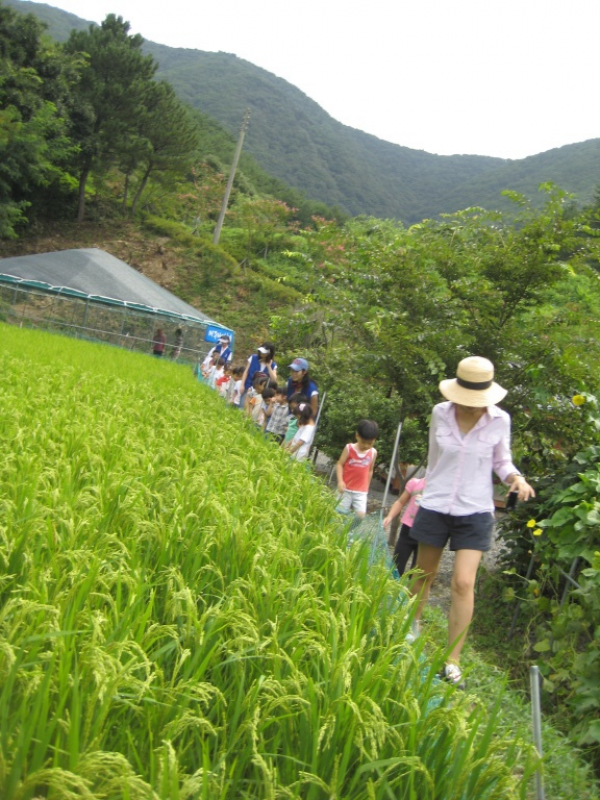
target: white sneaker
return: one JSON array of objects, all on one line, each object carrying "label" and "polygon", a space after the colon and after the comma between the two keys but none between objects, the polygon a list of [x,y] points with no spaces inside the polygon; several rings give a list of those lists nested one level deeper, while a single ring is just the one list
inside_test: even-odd
[{"label": "white sneaker", "polygon": [[441,679],[453,685],[458,689],[463,690],[466,688],[466,684],[462,678],[462,672],[459,666],[453,663],[446,663],[440,674]]},{"label": "white sneaker", "polygon": [[411,630],[406,634],[405,641],[409,643],[413,643],[420,635],[420,622],[414,619],[411,625]]}]

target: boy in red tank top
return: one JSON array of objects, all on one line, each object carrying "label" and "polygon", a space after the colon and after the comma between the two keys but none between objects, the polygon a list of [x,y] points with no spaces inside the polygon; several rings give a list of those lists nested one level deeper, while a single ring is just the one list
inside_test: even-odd
[{"label": "boy in red tank top", "polygon": [[342,453],[336,465],[337,487],[340,494],[339,502],[336,510],[340,513],[347,514],[354,510],[357,516],[364,517],[367,509],[367,498],[375,464],[377,452],[373,445],[378,435],[378,424],[369,420],[361,420],[356,428],[356,444],[347,444]]}]

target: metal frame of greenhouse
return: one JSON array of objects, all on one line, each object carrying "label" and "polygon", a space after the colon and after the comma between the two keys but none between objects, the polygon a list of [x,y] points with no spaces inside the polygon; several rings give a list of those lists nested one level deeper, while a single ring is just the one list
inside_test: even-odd
[{"label": "metal frame of greenhouse", "polygon": [[234,341],[234,332],[211,319],[127,264],[102,250],[91,248],[54,252],[0,259],[0,319],[10,324],[52,331],[78,338],[105,343],[144,353],[151,353],[154,332],[161,327],[167,336],[165,354],[168,358],[175,350],[175,331],[180,327],[183,332],[183,344],[177,361],[196,364],[224,332]]}]

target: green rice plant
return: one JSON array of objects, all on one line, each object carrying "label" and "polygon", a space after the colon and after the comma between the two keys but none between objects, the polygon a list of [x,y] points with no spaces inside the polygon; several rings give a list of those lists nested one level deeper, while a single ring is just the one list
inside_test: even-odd
[{"label": "green rice plant", "polygon": [[4,380],[0,426],[11,449],[1,468],[0,552],[0,796],[8,800],[35,798],[283,798],[374,798],[468,800],[526,797],[535,759],[529,746],[497,731],[496,715],[434,678],[444,654],[424,639],[412,646],[404,641],[413,613],[404,585],[392,579],[384,564],[372,563],[368,546],[349,541],[334,512],[334,500],[316,479],[255,431],[251,424],[181,367],[137,354],[5,327],[0,352]]}]

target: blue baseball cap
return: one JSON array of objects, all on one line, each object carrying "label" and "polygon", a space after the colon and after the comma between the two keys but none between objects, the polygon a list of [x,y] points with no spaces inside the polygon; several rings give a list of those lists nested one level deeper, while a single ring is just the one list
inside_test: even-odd
[{"label": "blue baseball cap", "polygon": [[308,361],[303,358],[296,358],[288,367],[294,371],[298,371],[303,370],[308,371],[309,367]]}]

